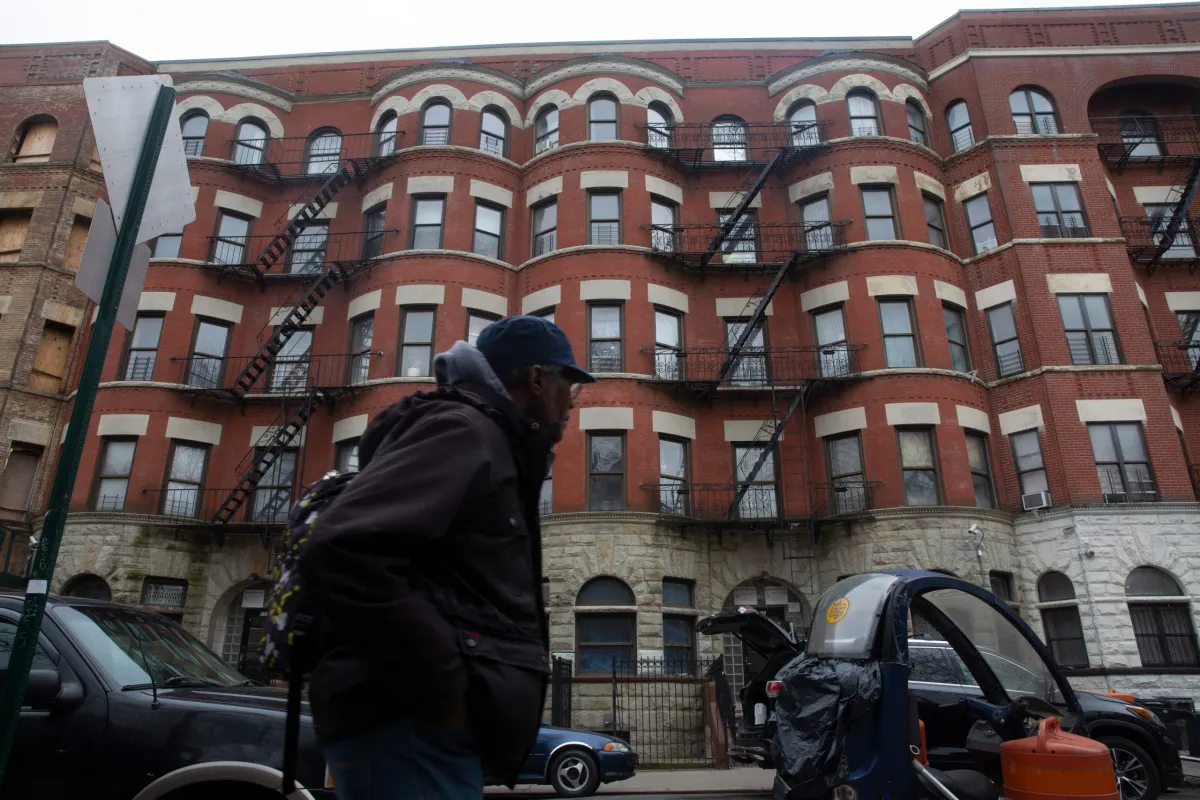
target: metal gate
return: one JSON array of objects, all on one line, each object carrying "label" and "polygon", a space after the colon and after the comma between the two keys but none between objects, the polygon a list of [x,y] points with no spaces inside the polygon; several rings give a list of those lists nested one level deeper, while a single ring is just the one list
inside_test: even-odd
[{"label": "metal gate", "polygon": [[553,657],[551,667],[551,725],[564,728],[572,728],[572,663],[569,659]]}]

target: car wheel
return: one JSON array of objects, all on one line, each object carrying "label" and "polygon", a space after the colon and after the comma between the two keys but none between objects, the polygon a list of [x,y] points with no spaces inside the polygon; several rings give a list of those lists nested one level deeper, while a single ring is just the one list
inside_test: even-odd
[{"label": "car wheel", "polygon": [[1122,800],[1157,800],[1161,791],[1161,783],[1157,765],[1145,749],[1138,744],[1126,738],[1111,736],[1102,736],[1097,740],[1109,747],[1113,760],[1114,770]]},{"label": "car wheel", "polygon": [[555,757],[550,768],[550,782],[559,796],[568,797],[585,797],[594,793],[600,784],[600,775],[597,761],[591,753],[581,750],[569,750]]}]

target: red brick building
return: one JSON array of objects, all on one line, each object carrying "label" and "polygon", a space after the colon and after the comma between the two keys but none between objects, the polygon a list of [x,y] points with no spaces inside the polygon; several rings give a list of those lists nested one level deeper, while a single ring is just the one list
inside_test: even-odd
[{"label": "red brick building", "polygon": [[[8,379],[0,436],[10,447],[0,506],[36,530],[92,309],[70,286],[71,254],[103,183],[95,173],[79,78],[92,74],[171,73],[175,83],[198,217],[178,236],[158,239],[134,334],[119,331],[109,350],[55,582],[58,590],[101,594],[173,613],[233,662],[244,656],[286,506],[299,486],[356,461],[355,443],[371,416],[405,395],[431,386],[431,357],[505,314],[552,314],[601,381],[585,391],[544,492],[546,589],[555,652],[572,655],[583,673],[622,658],[710,654],[720,645],[691,636],[693,618],[737,602],[807,625],[809,606],[841,574],[903,565],[947,570],[1007,594],[1084,686],[1191,694],[1200,671],[1191,598],[1200,593],[1196,464],[1200,459],[1200,408],[1196,404],[1200,280],[1189,205],[1200,155],[1200,9],[1169,7],[961,13],[917,39],[656,42],[511,46],[147,63],[107,44],[0,47],[0,127],[15,143],[0,171],[0,255],[11,302],[0,297],[0,354]],[[38,364],[53,364],[63,377],[39,385]]]}]

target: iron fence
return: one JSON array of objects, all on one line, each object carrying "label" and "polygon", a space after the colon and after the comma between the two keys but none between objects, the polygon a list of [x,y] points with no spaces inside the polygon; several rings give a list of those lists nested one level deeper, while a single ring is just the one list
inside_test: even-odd
[{"label": "iron fence", "polygon": [[240,169],[275,179],[286,178],[324,180],[339,170],[344,161],[368,162],[390,158],[397,152],[402,131],[387,132],[382,131],[370,133],[343,134],[330,131],[305,137],[232,138],[229,142],[229,158]]},{"label": "iron fence", "polygon": [[810,482],[810,502],[813,516],[818,519],[849,519],[864,516],[874,507],[874,491],[882,482],[843,478],[828,482]]},{"label": "iron fence", "polygon": [[[719,382],[730,389],[757,389],[816,380],[830,380],[851,377],[858,371],[856,352],[864,347],[853,343],[817,346],[744,347]],[[720,347],[703,347],[682,349],[658,347],[647,350],[654,356],[655,379],[660,381],[694,383],[718,383],[718,376],[728,357],[728,349]]]},{"label": "iron fence", "polygon": [[[306,228],[294,238],[291,245],[281,259],[271,267],[267,274],[272,275],[307,277],[321,273],[328,264],[367,261],[401,248],[400,242],[394,238],[400,232],[395,229],[331,233],[325,224],[314,224]],[[275,239],[275,235],[256,235],[252,236],[208,236],[209,247],[207,263],[216,267],[231,268],[258,265],[260,258]]]},{"label": "iron fence", "polygon": [[716,522],[753,527],[778,525],[786,515],[779,489],[773,481],[755,482],[746,487],[739,498],[740,483],[692,483],[679,481],[653,484],[643,484],[642,488],[656,494],[658,513],[669,520],[684,522]]},{"label": "iron fence", "polygon": [[[353,354],[313,355],[305,353],[287,355],[286,348],[271,361],[266,371],[246,392],[251,395],[304,396],[316,391],[354,388],[366,384],[373,361],[383,356],[382,352],[367,351]],[[179,365],[176,383],[181,389],[202,392],[227,392],[232,390],[238,377],[246,367],[256,360],[257,356],[233,357],[194,353],[190,356],[173,358]]]},{"label": "iron fence", "polygon": [[1196,234],[1200,226],[1200,217],[1184,217],[1176,233],[1168,239],[1167,235],[1168,217],[1153,215],[1147,216],[1121,217],[1120,224],[1123,236],[1126,240],[1126,246],[1132,259],[1140,263],[1147,263],[1157,257],[1159,264],[1171,262],[1188,265],[1193,272],[1200,261],[1196,246]]}]

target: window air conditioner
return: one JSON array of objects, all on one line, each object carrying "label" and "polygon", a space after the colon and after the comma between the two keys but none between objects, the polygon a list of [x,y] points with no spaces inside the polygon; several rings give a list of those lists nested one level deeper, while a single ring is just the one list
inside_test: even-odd
[{"label": "window air conditioner", "polygon": [[1037,492],[1029,494],[1023,495],[1021,499],[1023,510],[1028,511],[1052,507],[1051,496],[1049,492]]}]

